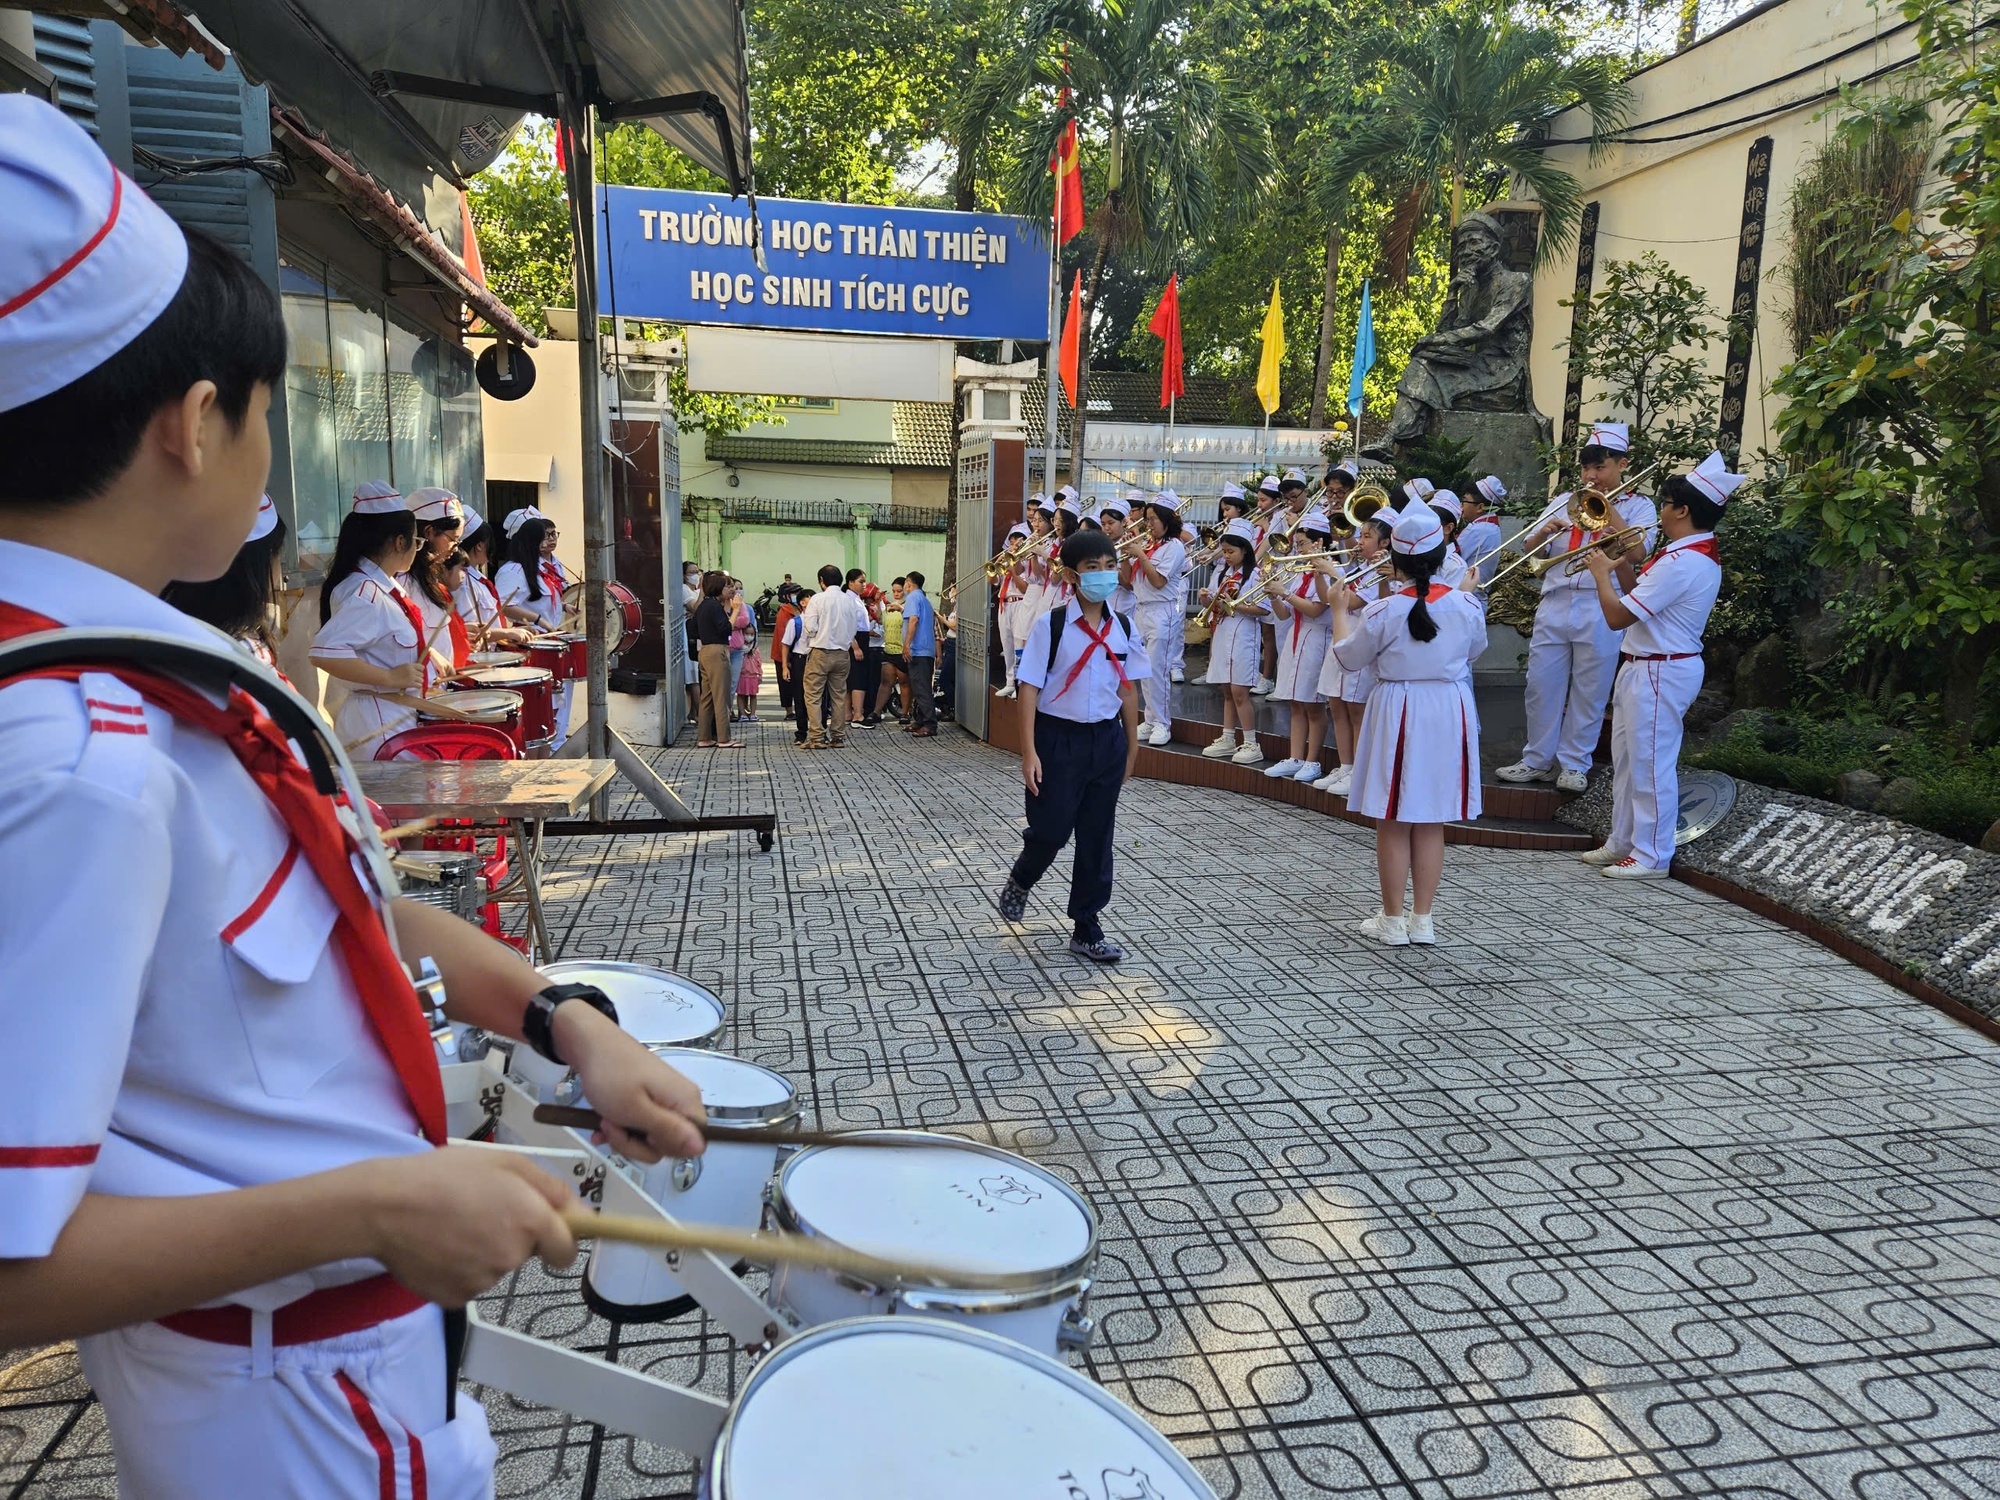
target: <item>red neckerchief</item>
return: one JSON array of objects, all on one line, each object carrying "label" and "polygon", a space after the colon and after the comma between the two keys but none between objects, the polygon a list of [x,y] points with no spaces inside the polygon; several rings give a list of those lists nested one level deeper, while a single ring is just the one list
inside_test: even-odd
[{"label": "red neckerchief", "polygon": [[564,575],[559,565],[545,560],[539,566],[540,577],[544,591],[556,599],[560,608],[564,585]]},{"label": "red neckerchief", "polygon": [[1640,571],[1642,576],[1662,559],[1676,552],[1695,552],[1706,556],[1720,565],[1719,550],[1715,535],[1711,534],[1680,546],[1670,547],[1648,561]]},{"label": "red neckerchief", "polygon": [[500,614],[502,610],[501,601],[496,585],[481,571],[473,570],[473,576],[479,584],[484,586],[492,601],[496,615]]},{"label": "red neckerchief", "polygon": [[465,624],[454,608],[449,615],[448,623],[452,649],[452,659],[454,667],[462,669],[468,665],[471,654],[471,644]]},{"label": "red neckerchief", "polygon": [[1090,641],[1073,666],[1061,687],[1049,698],[1050,703],[1070,688],[1088,663],[1092,654],[1101,646],[1116,672],[1121,690],[1130,686],[1121,663],[1109,649],[1108,641],[1113,619],[1107,612],[1100,631],[1093,631],[1080,610],[1070,623],[1081,629]]},{"label": "red neckerchief", "polygon": [[[1305,617],[1304,612],[1294,607],[1292,613],[1292,622],[1291,643],[1295,652]],[[1308,590],[1314,587],[1314,575],[1307,574],[1300,578],[1295,597],[1302,599],[1308,597]]]},{"label": "red neckerchief", "polygon": [[415,631],[422,675],[421,693],[428,694],[431,683],[430,653],[427,634],[421,612],[416,604],[392,581],[388,591],[391,597],[398,605]]},{"label": "red neckerchief", "polygon": [[[363,889],[352,863],[355,846],[329,798],[318,791],[307,768],[294,756],[283,733],[244,691],[233,688],[223,708],[178,680],[129,665],[47,667],[6,679],[46,678],[76,682],[87,670],[115,677],[177,721],[213,734],[230,749],[270,802],[339,911],[333,936],[377,1039],[396,1072],[427,1139],[439,1146],[447,1140],[444,1096],[434,1044],[410,979],[394,952],[377,909]],[[54,620],[0,600],[0,640],[61,628]]]},{"label": "red neckerchief", "polygon": [[[1433,603],[1453,591],[1452,586],[1434,582],[1430,585],[1425,598],[1426,603]],[[1413,588],[1404,588],[1396,591],[1404,597],[1416,598],[1416,590]]]}]

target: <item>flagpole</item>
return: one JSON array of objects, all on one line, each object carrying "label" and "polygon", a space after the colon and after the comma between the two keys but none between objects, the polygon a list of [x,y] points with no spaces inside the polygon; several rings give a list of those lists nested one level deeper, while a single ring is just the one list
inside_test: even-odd
[{"label": "flagpole", "polygon": [[1046,363],[1044,492],[1054,495],[1055,452],[1058,438],[1057,375],[1060,335],[1059,319],[1061,306],[1060,273],[1062,187],[1061,172],[1057,170],[1055,179],[1049,301],[1049,338]]},{"label": "flagpole", "polygon": [[1166,451],[1163,460],[1160,488],[1169,488],[1174,487],[1171,481],[1177,478],[1177,465],[1174,447],[1177,395],[1170,395],[1169,412],[1169,424],[1167,436]]}]

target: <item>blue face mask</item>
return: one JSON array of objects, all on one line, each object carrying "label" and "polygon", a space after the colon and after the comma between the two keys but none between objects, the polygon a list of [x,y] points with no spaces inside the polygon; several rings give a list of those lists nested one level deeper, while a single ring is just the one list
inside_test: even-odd
[{"label": "blue face mask", "polygon": [[1103,602],[1111,597],[1118,585],[1118,575],[1116,569],[1097,571],[1084,571],[1079,574],[1078,591],[1083,598],[1092,602]]}]

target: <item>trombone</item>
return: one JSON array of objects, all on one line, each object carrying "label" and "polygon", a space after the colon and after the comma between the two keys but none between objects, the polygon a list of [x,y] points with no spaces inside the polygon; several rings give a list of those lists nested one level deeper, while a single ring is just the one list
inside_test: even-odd
[{"label": "trombone", "polygon": [[972,578],[983,575],[989,584],[1010,572],[1022,562],[1038,539],[1031,533],[1010,547],[1004,548],[977,568],[964,574],[950,586],[955,592]]},{"label": "trombone", "polygon": [[1547,559],[1534,557],[1532,552],[1521,553],[1494,574],[1493,578],[1475,587],[1485,591],[1516,570],[1526,567],[1532,577],[1540,578],[1558,564],[1568,564],[1564,577],[1582,571],[1582,555],[1600,547],[1622,553],[1647,529],[1643,527],[1625,527],[1607,531],[1615,515],[1612,506],[1667,461],[1663,459],[1651,464],[1609,493],[1584,485],[1571,494],[1563,511],[1570,525],[1593,534],[1590,542]]},{"label": "trombone", "polygon": [[1212,629],[1221,615],[1260,601],[1281,583],[1287,584],[1296,576],[1308,570],[1306,565],[1322,560],[1336,560],[1340,554],[1331,550],[1292,554],[1275,561],[1262,569],[1255,585],[1240,596],[1217,594],[1203,609],[1196,622]]}]

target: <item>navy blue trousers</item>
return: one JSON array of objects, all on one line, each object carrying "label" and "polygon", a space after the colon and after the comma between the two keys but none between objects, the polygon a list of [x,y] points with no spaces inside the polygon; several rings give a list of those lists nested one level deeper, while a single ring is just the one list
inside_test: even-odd
[{"label": "navy blue trousers", "polygon": [[1122,717],[1094,724],[1082,724],[1039,712],[1034,723],[1035,747],[1042,766],[1042,791],[1025,795],[1027,825],[1023,848],[1011,876],[1022,887],[1032,889],[1073,835],[1076,845],[1067,912],[1081,936],[1099,936],[1097,916],[1110,902],[1113,884],[1113,839],[1117,803],[1124,775],[1128,746]]}]

